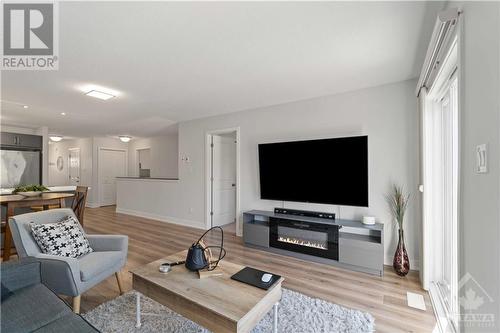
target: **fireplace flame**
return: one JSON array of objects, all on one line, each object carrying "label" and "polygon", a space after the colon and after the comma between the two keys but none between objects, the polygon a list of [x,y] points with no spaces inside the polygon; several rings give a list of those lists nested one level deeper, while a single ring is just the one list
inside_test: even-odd
[{"label": "fireplace flame", "polygon": [[310,241],[289,237],[278,236],[278,241],[304,246],[327,250],[327,248],[326,243]]}]

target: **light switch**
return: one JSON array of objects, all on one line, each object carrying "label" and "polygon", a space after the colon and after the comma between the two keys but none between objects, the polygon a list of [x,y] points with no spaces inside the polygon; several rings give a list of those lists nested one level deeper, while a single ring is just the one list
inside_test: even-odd
[{"label": "light switch", "polygon": [[476,173],[485,173],[488,171],[487,168],[488,157],[487,154],[487,144],[481,144],[476,147]]}]

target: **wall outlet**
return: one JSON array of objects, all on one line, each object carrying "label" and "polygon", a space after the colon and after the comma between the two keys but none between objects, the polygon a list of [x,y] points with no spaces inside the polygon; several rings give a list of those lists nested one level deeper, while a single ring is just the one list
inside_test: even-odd
[{"label": "wall outlet", "polygon": [[194,212],[194,208],[190,207],[189,209],[189,213],[192,214]]}]

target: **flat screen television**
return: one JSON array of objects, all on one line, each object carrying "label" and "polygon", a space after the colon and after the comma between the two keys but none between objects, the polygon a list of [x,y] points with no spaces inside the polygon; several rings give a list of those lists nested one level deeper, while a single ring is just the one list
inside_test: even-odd
[{"label": "flat screen television", "polygon": [[355,137],[348,137],[301,141],[259,144],[259,163],[261,199],[328,204],[368,207],[368,136],[357,136]]}]

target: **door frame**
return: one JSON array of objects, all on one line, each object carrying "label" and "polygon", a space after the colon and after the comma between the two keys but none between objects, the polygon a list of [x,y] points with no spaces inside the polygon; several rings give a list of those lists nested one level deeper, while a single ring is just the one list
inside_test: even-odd
[{"label": "door frame", "polygon": [[[437,77],[441,75],[448,81],[455,76],[457,84],[457,112],[456,116],[457,146],[457,177],[456,181],[457,193],[456,202],[457,206],[455,245],[454,275],[454,280],[457,284],[455,310],[460,314],[460,305],[458,301],[460,294],[459,280],[464,276],[463,267],[463,222],[460,214],[462,205],[461,188],[462,156],[462,112],[464,101],[463,69],[462,62],[464,50],[463,37],[463,20],[458,20],[458,26],[454,37],[448,48],[449,53],[441,65],[441,69],[426,95],[426,109],[421,116],[421,124],[420,143],[422,154],[421,169],[422,181],[424,185],[422,199],[422,208],[423,223],[422,227],[423,247],[423,255],[436,252],[430,234],[435,225],[425,221],[429,208],[425,203],[432,201],[432,192],[425,187],[430,181],[429,167],[426,157],[428,153],[425,149],[427,145],[427,120],[429,109],[435,107],[436,98],[440,99],[446,89],[447,83],[443,87],[433,86],[438,82]],[[422,287],[428,291],[436,319],[438,329],[441,333],[447,331],[454,332],[460,332],[461,328],[453,319],[457,314],[449,313],[441,293],[435,280],[434,259],[427,259],[429,263],[421,268],[421,272],[425,271],[427,284]],[[456,47],[456,58],[449,58],[453,48]]]},{"label": "door frame", "polygon": [[208,230],[211,226],[211,217],[210,213],[211,203],[211,174],[212,170],[211,155],[211,136],[236,132],[236,210],[236,236],[242,236],[242,229],[240,225],[240,188],[241,184],[240,179],[240,127],[233,127],[231,128],[227,128],[207,131],[205,135],[205,226]]},{"label": "door frame", "polygon": [[97,201],[100,208],[102,205],[102,184],[100,176],[101,178],[102,156],[102,151],[104,150],[117,151],[125,152],[125,172],[128,176],[128,150],[126,149],[118,148],[98,147],[97,169],[97,177],[98,199]]}]

